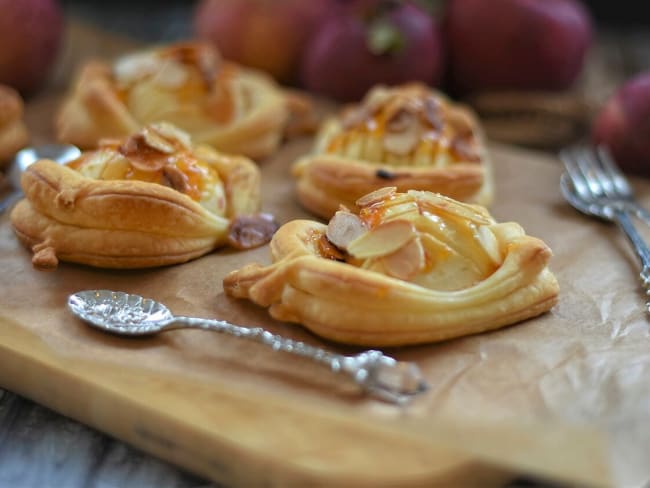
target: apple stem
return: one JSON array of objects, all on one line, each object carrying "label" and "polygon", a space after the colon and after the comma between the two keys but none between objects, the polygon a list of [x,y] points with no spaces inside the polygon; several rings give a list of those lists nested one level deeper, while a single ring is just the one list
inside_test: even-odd
[{"label": "apple stem", "polygon": [[367,45],[370,52],[376,55],[380,55],[391,54],[400,51],[404,45],[404,38],[400,30],[386,19],[378,19],[370,23],[367,34]]}]

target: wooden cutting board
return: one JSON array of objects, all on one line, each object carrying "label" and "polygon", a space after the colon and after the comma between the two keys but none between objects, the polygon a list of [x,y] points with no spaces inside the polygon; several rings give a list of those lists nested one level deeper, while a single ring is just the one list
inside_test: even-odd
[{"label": "wooden cutting board", "polygon": [[[245,252],[219,251],[184,265],[143,271],[112,271],[65,264],[49,274],[31,269],[30,254],[17,243],[5,215],[0,218],[0,268],[4,275],[0,288],[0,385],[216,481],[241,486],[264,485],[453,486],[499,484],[521,473],[592,485],[606,485],[610,482],[602,426],[556,412],[574,398],[570,392],[542,398],[534,385],[575,356],[561,344],[579,344],[586,349],[603,347],[607,333],[588,338],[588,319],[599,312],[594,304],[585,312],[583,293],[597,295],[600,289],[578,290],[589,258],[616,263],[604,279],[613,286],[625,286],[634,269],[611,244],[612,234],[600,224],[586,221],[562,203],[557,187],[560,168],[554,157],[495,145],[491,149],[496,171],[497,200],[492,210],[498,220],[518,220],[530,234],[543,238],[557,252],[553,265],[564,291],[557,311],[500,332],[439,344],[386,351],[398,359],[418,362],[432,389],[408,407],[397,407],[364,397],[353,384],[303,359],[268,350],[257,344],[200,331],[180,331],[145,339],[120,339],[91,329],[71,316],[65,305],[69,294],[80,290],[105,288],[146,295],[166,303],[174,313],[225,319],[245,326],[263,326],[276,333],[348,354],[358,351],[320,340],[297,325],[274,322],[263,309],[224,296],[221,281],[227,272],[253,261],[269,263],[268,247]],[[289,169],[292,162],[311,147],[310,139],[292,141],[262,164],[264,210],[274,213],[281,222],[310,216],[297,204]],[[37,143],[52,139],[51,123],[63,85],[55,83],[52,90],[29,102],[27,118]],[[74,45],[87,45],[97,34],[75,25],[70,35]],[[593,243],[587,256],[576,255],[575,245],[588,240]],[[84,56],[67,54],[64,63],[78,63]],[[632,292],[624,303],[633,308],[637,296]],[[625,317],[626,323],[643,320],[637,315]]]}]

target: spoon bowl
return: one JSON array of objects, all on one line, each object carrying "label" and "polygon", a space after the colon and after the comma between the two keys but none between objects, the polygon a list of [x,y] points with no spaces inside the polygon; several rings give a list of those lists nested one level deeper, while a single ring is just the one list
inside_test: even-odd
[{"label": "spoon bowl", "polygon": [[7,177],[13,189],[11,193],[5,197],[0,202],[0,214],[8,209],[22,194],[20,187],[20,180],[23,173],[31,164],[41,159],[49,159],[60,164],[64,164],[78,157],[81,153],[80,149],[75,146],[67,144],[45,144],[31,147],[27,147],[17,152],[9,167],[7,173]]},{"label": "spoon bowl", "polygon": [[90,325],[107,332],[136,336],[137,335],[150,335],[161,331],[175,319],[169,309],[162,304],[151,299],[146,298],[121,292],[115,292],[108,290],[86,290],[69,296],[68,305],[73,314],[79,317]]}]

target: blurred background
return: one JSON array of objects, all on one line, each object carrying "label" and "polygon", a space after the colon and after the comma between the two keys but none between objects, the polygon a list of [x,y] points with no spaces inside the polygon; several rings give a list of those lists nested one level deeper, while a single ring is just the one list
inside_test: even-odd
[{"label": "blurred background", "polygon": [[[421,0],[413,2],[432,18],[440,39],[433,42],[417,29],[424,29],[412,12],[392,15],[399,28],[410,32],[405,43],[385,23],[369,20],[373,6],[405,3],[367,0],[296,1],[292,0],[116,0],[109,2],[94,0],[61,0],[67,16],[110,32],[146,43],[187,39],[199,36],[216,41],[225,56],[268,71],[284,84],[291,85],[340,101],[356,101],[378,79],[392,84],[416,77],[472,105],[482,118],[488,134],[493,140],[541,149],[553,150],[588,134],[593,121],[608,98],[629,78],[650,69],[650,18],[639,1],[579,0],[537,2],[550,5],[540,16],[553,15],[552,9],[567,23],[573,22],[574,35],[568,35],[550,26],[546,34],[527,17],[512,18],[511,24],[518,22],[533,35],[557,38],[551,48],[566,55],[544,64],[552,55],[540,48],[538,39],[521,39],[521,45],[530,44],[530,59],[521,59],[522,67],[515,65],[517,56],[528,57],[523,48],[503,60],[487,54],[471,44],[482,43],[463,32],[463,24],[473,23],[473,29],[488,38],[495,37],[480,24],[497,23],[502,31],[508,31],[509,12],[499,5],[527,3],[514,1],[452,0]],[[306,12],[304,5],[326,4],[325,10],[344,5],[371,26],[365,34],[378,48],[379,57],[394,56],[409,43],[418,45],[389,68],[355,53],[353,28],[322,27],[331,14]],[[284,14],[286,18],[315,15],[321,18],[310,30],[310,39],[280,35],[266,39],[261,32],[279,21],[270,17]],[[291,68],[277,50],[298,43],[303,57],[299,68]],[[587,12],[589,23],[585,26],[562,9],[566,3],[577,4]],[[485,9],[498,11],[494,19],[473,18],[467,11]],[[280,30],[300,30],[302,20],[287,23]],[[482,50],[500,51],[504,46],[496,41]],[[333,71],[346,72],[345,83],[331,75]],[[237,9],[240,4],[253,5],[246,15]],[[313,37],[326,38],[317,47]],[[270,26],[260,26],[264,14]],[[496,64],[508,62],[512,65],[502,69]],[[242,16],[259,16],[248,22]],[[454,21],[445,20],[450,11]],[[270,47],[278,38],[276,51]],[[219,18],[218,10],[228,11]],[[477,62],[472,56],[486,58]],[[523,75],[513,75],[518,69]]]},{"label": "blurred background", "polygon": [[[650,148],[638,141],[650,138],[650,18],[641,2],[630,0],[321,0],[77,0],[0,0],[0,44],[12,49],[0,49],[0,82],[11,85],[28,98],[43,89],[47,66],[57,59],[55,74],[49,73],[49,89],[65,90],[82,61],[99,53],[104,57],[148,44],[200,38],[214,44],[225,58],[267,72],[281,84],[340,103],[358,102],[372,85],[420,81],[474,107],[490,140],[552,151],[581,138],[592,137],[611,146],[626,169],[650,176]],[[29,20],[33,28],[15,28]],[[630,132],[637,134],[634,141],[625,140]],[[54,48],[64,36],[60,51]]]},{"label": "blurred background", "polygon": [[[67,11],[74,16],[96,24],[106,29],[147,41],[182,39],[191,35],[191,24],[192,10],[196,3],[196,0],[115,0],[108,2],[101,0],[61,0]],[[650,29],[650,13],[645,12],[644,2],[637,0],[585,0],[600,28],[619,29],[625,33],[631,27],[639,30]],[[423,4],[437,6],[438,0],[423,0]]]}]

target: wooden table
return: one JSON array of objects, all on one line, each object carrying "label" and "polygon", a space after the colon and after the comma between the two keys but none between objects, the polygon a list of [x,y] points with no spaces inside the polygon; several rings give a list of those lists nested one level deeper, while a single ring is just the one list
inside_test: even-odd
[{"label": "wooden table", "polygon": [[[10,392],[0,390],[0,487],[75,487],[108,486],[133,487],[149,486],[164,487],[205,487],[214,485],[103,434]],[[602,51],[615,63],[614,80],[622,79],[628,71],[650,66],[650,32],[607,36]],[[76,25],[71,28],[69,39],[77,39],[73,46],[68,46],[52,86],[55,93],[64,87],[72,60],[80,56],[79,50],[90,52],[99,48],[102,53],[118,52],[131,45],[131,41],[111,39],[108,43],[100,38],[92,41],[84,27]],[[52,95],[46,95],[30,102],[31,107],[55,103]],[[512,486],[535,486],[533,481],[514,482]],[[38,126],[44,122],[32,119],[27,121]],[[612,84],[602,83],[597,86],[603,90]],[[39,137],[48,138],[47,130],[42,130]],[[101,47],[92,43],[99,42]],[[81,37],[85,42],[78,42]]]}]

